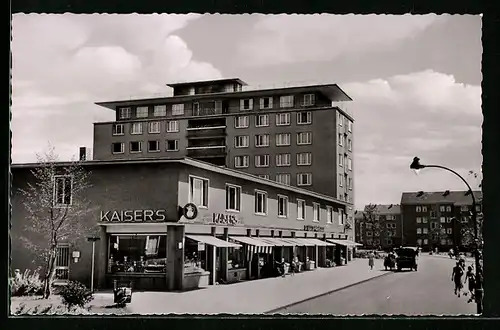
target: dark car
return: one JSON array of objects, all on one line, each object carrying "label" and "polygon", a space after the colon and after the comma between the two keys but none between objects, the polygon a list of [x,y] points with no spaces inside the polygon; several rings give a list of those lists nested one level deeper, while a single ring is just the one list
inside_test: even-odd
[{"label": "dark car", "polygon": [[413,247],[402,247],[397,250],[396,266],[398,271],[400,271],[404,268],[412,269],[416,271],[417,271],[418,267],[418,257],[417,248]]}]

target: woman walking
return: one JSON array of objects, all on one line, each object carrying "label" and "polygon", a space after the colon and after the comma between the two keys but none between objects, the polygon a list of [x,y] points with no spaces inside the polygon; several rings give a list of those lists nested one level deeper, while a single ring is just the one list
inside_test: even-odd
[{"label": "woman walking", "polygon": [[471,266],[469,266],[465,277],[464,283],[467,283],[468,280],[468,287],[470,295],[470,297],[468,301],[468,303],[472,302],[475,298],[474,293],[476,284],[475,275]]},{"label": "woman walking", "polygon": [[370,270],[373,270],[374,264],[374,260],[375,256],[372,250],[368,255],[369,264]]},{"label": "woman walking", "polygon": [[460,297],[463,286],[462,278],[464,274],[463,268],[462,267],[458,261],[453,269],[452,275],[452,279],[450,279],[454,282],[455,286],[455,287],[454,291],[457,296]]}]

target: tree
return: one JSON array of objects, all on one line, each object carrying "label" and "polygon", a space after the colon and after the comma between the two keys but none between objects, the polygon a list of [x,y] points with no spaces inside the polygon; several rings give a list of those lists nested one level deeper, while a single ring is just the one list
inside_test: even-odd
[{"label": "tree", "polygon": [[365,224],[366,231],[372,231],[372,237],[376,237],[379,241],[382,233],[382,227],[379,214],[378,209],[376,204],[370,204],[366,205],[363,213],[363,217]]},{"label": "tree", "polygon": [[84,191],[90,187],[89,180],[90,172],[86,171],[78,162],[72,161],[66,166],[59,166],[57,155],[54,148],[49,146],[48,150],[41,154],[36,155],[39,166],[30,171],[35,181],[27,183],[27,187],[19,190],[23,199],[23,205],[27,212],[28,223],[25,228],[25,232],[30,234],[30,238],[23,236],[21,238],[29,249],[35,253],[44,262],[45,270],[43,277],[44,285],[43,296],[46,300],[51,295],[51,286],[55,277],[55,270],[58,244],[65,242],[74,242],[92,229],[82,221],[86,213],[91,212],[90,203],[84,198]]},{"label": "tree", "polygon": [[441,223],[434,221],[435,225],[436,224],[434,228],[432,228],[432,226],[429,228],[427,237],[430,243],[431,241],[433,246],[440,245],[441,238],[442,239],[448,239],[449,237],[449,233],[448,235],[445,231],[443,232],[444,227]]},{"label": "tree", "polygon": [[[461,233],[461,241],[462,245],[467,246],[471,246],[475,241],[474,223],[471,222],[471,216],[469,219],[468,223],[462,222]],[[482,211],[482,195],[476,200],[477,206],[478,204],[481,211],[477,212],[476,222],[478,239],[478,243],[482,246],[483,238],[483,223],[484,217]],[[468,174],[469,178],[475,181],[475,185],[476,189],[481,189],[482,185],[482,174],[471,170]]]}]

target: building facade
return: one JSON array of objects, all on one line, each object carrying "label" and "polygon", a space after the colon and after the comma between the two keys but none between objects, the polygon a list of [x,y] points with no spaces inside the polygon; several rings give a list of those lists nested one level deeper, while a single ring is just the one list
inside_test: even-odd
[{"label": "building facade", "polygon": [[[340,102],[352,100],[337,84],[243,91],[244,82],[239,79],[224,79],[212,81],[184,83],[167,85],[173,88],[173,97],[95,103],[116,112],[116,121],[94,123],[94,160],[117,160],[166,157],[190,157],[263,177],[270,180],[324,194],[354,204],[353,118],[339,106]],[[347,211],[349,223],[353,224],[353,209],[350,205]]]},{"label": "building facade", "polygon": [[[403,227],[404,243],[408,245],[421,246],[423,250],[428,250],[437,248],[440,250],[447,250],[454,247],[465,248],[462,238],[462,230],[466,227],[473,227],[471,214],[472,206],[472,197],[465,191],[443,191],[441,192],[403,192],[401,202],[401,209],[403,220]],[[482,194],[479,190],[473,192],[477,202],[482,199]],[[481,204],[476,205],[477,212],[481,212]]]},{"label": "building facade", "polygon": [[356,242],[363,244],[364,247],[371,248],[377,248],[388,249],[402,245],[402,218],[400,205],[369,205],[365,207],[364,211],[357,211],[355,217],[356,226],[355,227]]},{"label": "building facade", "polygon": [[[96,160],[80,162],[81,167],[89,173],[90,185],[83,193],[84,198],[92,202],[91,207],[79,220],[100,237],[96,244],[94,280],[95,288],[111,288],[114,281],[130,281],[137,289],[181,290],[195,287],[205,280],[207,285],[271,276],[272,265],[283,258],[289,263],[296,256],[304,267],[321,267],[351,259],[354,245],[353,228],[346,227],[346,211],[350,204],[326,195],[260,178],[254,175],[188,158],[170,159],[157,159],[135,160]],[[21,190],[34,183],[33,170],[41,164],[13,164],[12,169],[12,269],[32,268],[36,257],[20,237],[28,237],[33,243],[44,244],[41,238],[24,230],[29,217]],[[77,280],[89,285],[91,276],[92,246],[83,234],[80,240],[59,243],[56,264],[56,274],[59,281]],[[71,189],[58,189],[56,179],[54,185],[54,199],[70,212],[73,205],[78,202]],[[68,163],[57,163],[62,174]],[[58,198],[58,194],[70,194],[64,198]]]}]

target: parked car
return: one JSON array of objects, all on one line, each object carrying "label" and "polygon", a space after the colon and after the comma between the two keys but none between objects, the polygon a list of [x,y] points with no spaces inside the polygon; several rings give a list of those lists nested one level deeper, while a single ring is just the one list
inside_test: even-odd
[{"label": "parked car", "polygon": [[402,247],[397,250],[396,266],[398,271],[400,271],[404,268],[408,268],[417,271],[418,267],[418,261],[417,248],[413,247]]}]

